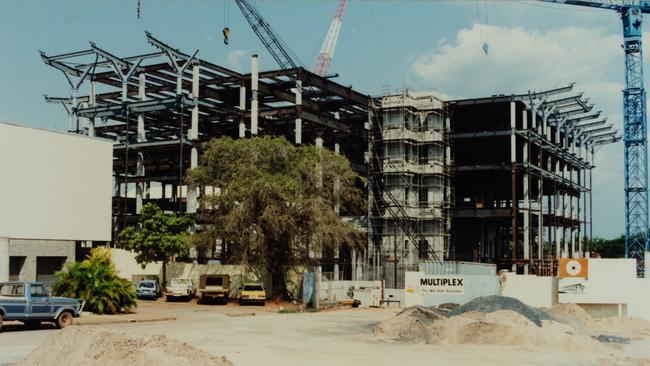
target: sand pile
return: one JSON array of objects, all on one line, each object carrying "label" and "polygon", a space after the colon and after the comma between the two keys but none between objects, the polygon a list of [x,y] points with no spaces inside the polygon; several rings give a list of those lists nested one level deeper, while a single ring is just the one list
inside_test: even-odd
[{"label": "sand pile", "polygon": [[547,313],[558,321],[568,324],[576,328],[582,328],[592,326],[594,323],[594,318],[589,315],[583,308],[573,303],[558,303],[551,308],[546,310]]},{"label": "sand pile", "polygon": [[51,335],[38,347],[16,365],[35,365],[98,366],[115,365],[146,366],[150,365],[163,366],[207,365],[222,366],[233,366],[225,357],[218,357],[181,342],[169,339],[163,335],[147,335],[137,336],[111,332],[95,328],[77,327],[70,327]]},{"label": "sand pile", "polygon": [[375,328],[374,333],[378,336],[382,338],[418,343],[419,342],[429,343],[431,325],[437,321],[445,318],[434,311],[422,306],[413,306],[403,310],[394,317],[384,321]]},{"label": "sand pile", "polygon": [[[396,316],[381,323],[375,327],[374,334],[379,339],[417,343],[440,344],[475,344],[519,346],[525,348],[551,347],[555,349],[574,350],[586,349],[591,350],[599,348],[599,342],[587,335],[578,332],[572,325],[555,321],[552,316],[541,310],[528,306],[513,298],[498,296],[489,296],[476,299],[451,311],[448,318],[423,307],[407,308]],[[556,309],[559,314],[572,309]]]},{"label": "sand pile", "polygon": [[379,339],[413,343],[444,344],[472,344],[520,346],[526,348],[551,347],[555,349],[576,350],[597,348],[597,342],[589,337],[577,336],[572,327],[558,322],[545,320],[540,327],[524,316],[512,310],[499,310],[487,313],[477,312],[468,312],[448,318],[430,315],[436,313],[426,313],[426,309],[418,308],[408,308],[399,315],[391,319],[386,320],[375,327],[374,334]]}]

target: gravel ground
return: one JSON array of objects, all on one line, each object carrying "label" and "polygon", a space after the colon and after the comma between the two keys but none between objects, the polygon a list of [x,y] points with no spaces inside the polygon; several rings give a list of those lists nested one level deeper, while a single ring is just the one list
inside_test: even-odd
[{"label": "gravel ground", "polygon": [[543,311],[529,306],[517,299],[509,297],[495,295],[493,296],[479,297],[453,310],[449,314],[450,317],[456,316],[473,311],[489,313],[501,310],[512,310],[527,318],[538,326],[542,327],[542,320],[555,320],[549,315]]}]

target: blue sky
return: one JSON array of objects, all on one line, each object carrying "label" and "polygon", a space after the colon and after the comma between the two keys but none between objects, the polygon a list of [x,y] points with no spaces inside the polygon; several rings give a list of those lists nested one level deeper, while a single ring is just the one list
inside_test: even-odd
[{"label": "blue sky", "polygon": [[[573,81],[619,129],[622,124],[623,55],[621,49],[620,19],[614,12],[579,7],[548,4],[530,0],[494,1],[393,1],[349,0],[331,71],[339,74],[338,82],[350,85],[367,94],[379,95],[383,90],[410,87],[418,90],[435,89],[454,98],[516,93],[557,87]],[[37,50],[52,54],[87,49],[89,40],[119,56],[152,51],[143,34],[146,29],[168,43],[189,53],[198,48],[201,58],[241,71],[248,71],[250,54],[258,52],[262,69],[275,69],[276,65],[257,39],[232,0],[229,6],[229,26],[232,31],[230,45],[223,45],[221,31],[224,26],[224,0],[166,1],[142,0],[142,17],[136,20],[136,0],[89,1],[73,0],[43,1],[19,1],[3,0],[0,4],[0,119],[53,129],[66,129],[68,119],[61,107],[44,103],[42,95],[68,96],[69,91],[62,74],[41,63]],[[336,9],[337,0],[258,0],[253,2],[268,21],[309,68],[313,68],[323,38]],[[601,149],[597,155],[594,183],[594,233],[611,238],[623,232],[623,146],[619,143]],[[484,56],[481,46],[486,40],[490,45],[490,53]]]}]

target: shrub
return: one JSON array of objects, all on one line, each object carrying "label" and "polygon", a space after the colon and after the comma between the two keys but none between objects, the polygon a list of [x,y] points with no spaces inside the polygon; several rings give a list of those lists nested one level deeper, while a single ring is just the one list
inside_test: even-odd
[{"label": "shrub", "polygon": [[100,314],[111,314],[130,311],[137,306],[135,288],[130,281],[120,278],[114,265],[111,260],[111,253],[109,248],[95,248],[85,261],[68,264],[64,270],[57,272],[58,280],[53,287],[53,293],[58,296],[62,296],[82,299],[86,300],[85,310]]}]

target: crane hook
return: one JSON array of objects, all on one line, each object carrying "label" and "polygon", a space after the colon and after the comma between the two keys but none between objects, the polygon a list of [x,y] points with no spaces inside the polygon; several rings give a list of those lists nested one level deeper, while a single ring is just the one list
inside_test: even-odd
[{"label": "crane hook", "polygon": [[228,45],[229,43],[229,36],[231,32],[229,28],[230,27],[224,27],[222,33],[223,31],[224,40],[224,44]]},{"label": "crane hook", "polygon": [[140,0],[137,0],[137,8],[136,6],[137,14],[137,19],[140,19],[141,9],[141,4]]}]

